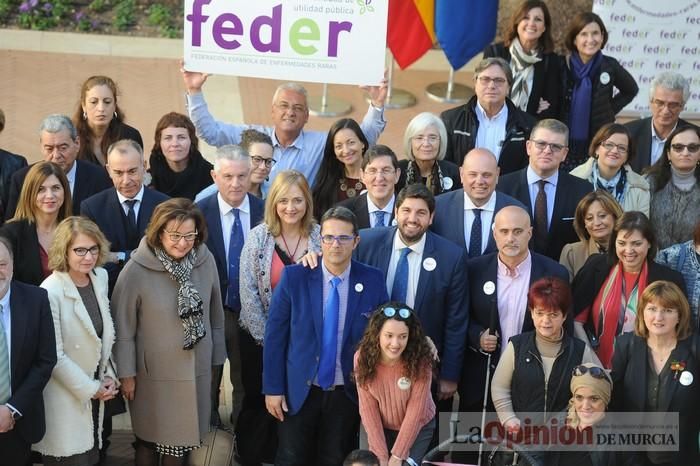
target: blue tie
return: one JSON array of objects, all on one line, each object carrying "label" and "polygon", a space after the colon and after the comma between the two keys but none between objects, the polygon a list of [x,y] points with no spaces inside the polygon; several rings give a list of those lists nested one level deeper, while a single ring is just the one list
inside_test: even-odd
[{"label": "blue tie", "polygon": [[385,223],[385,212],[383,211],[378,210],[374,212],[375,220],[375,227],[380,226],[386,226]]},{"label": "blue tie", "polygon": [[11,395],[10,375],[9,344],[6,337],[5,329],[3,323],[3,306],[0,304],[0,404],[6,403],[9,399]]},{"label": "blue tie", "polygon": [[471,229],[469,245],[468,256],[470,258],[475,257],[481,255],[482,245],[482,226],[480,214],[482,209],[473,209],[474,217]]},{"label": "blue tie", "polygon": [[331,288],[324,308],[323,325],[322,345],[318,373],[318,383],[323,390],[330,388],[334,384],[335,376],[337,349],[337,342],[339,311],[339,296],[338,287],[341,281],[340,277],[333,277],[330,282]]},{"label": "blue tie", "polygon": [[242,227],[239,214],[239,209],[236,208],[232,209],[234,217],[234,222],[232,226],[229,243],[228,260],[228,284],[226,305],[234,311],[239,311],[241,307],[239,289],[239,265],[243,244],[244,244]]},{"label": "blue tie", "polygon": [[407,257],[411,250],[410,248],[406,247],[401,250],[401,254],[397,266],[391,292],[391,300],[405,303],[407,294],[409,269]]}]

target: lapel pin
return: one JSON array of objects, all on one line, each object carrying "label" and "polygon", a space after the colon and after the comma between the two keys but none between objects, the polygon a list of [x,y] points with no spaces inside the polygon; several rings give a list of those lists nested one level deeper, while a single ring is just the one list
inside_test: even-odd
[{"label": "lapel pin", "polygon": [[362,292],[364,288],[362,283],[357,283],[355,286],[355,291],[359,293],[360,292]]},{"label": "lapel pin", "polygon": [[402,390],[407,390],[410,388],[411,384],[410,380],[407,377],[403,376],[404,377],[399,378],[397,382],[398,387]]},{"label": "lapel pin", "polygon": [[685,386],[689,386],[693,383],[694,377],[692,373],[688,371],[683,371],[680,376],[680,383]]},{"label": "lapel pin", "polygon": [[423,268],[427,271],[432,271],[436,268],[437,264],[436,260],[432,257],[428,257],[423,260]]}]

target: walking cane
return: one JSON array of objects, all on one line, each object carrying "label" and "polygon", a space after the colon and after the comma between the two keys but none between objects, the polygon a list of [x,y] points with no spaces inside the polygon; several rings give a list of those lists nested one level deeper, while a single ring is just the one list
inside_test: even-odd
[{"label": "walking cane", "polygon": [[[484,392],[480,430],[481,436],[479,447],[478,466],[481,466],[484,443],[483,433],[485,426],[485,421],[490,380],[491,364],[492,352],[489,352],[487,356],[487,366]],[[496,305],[496,300],[494,295],[496,287],[493,281],[486,281],[483,286],[483,290],[484,294],[490,297],[489,335],[495,335],[496,321],[498,315]]]}]

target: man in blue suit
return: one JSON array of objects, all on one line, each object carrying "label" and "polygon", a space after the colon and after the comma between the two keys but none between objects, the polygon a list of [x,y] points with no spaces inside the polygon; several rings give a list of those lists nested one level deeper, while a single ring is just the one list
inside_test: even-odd
[{"label": "man in blue suit", "polygon": [[[467,258],[464,250],[451,242],[427,230],[432,220],[436,202],[429,189],[424,184],[413,184],[403,188],[397,196],[395,211],[398,226],[361,230],[360,235],[361,241],[355,251],[355,260],[378,268],[384,273],[386,286],[392,300],[404,302],[413,308],[418,316],[425,332],[433,341],[437,348],[441,363],[437,396],[438,400],[447,400],[443,410],[451,412],[451,398],[455,391],[460,377],[468,320],[468,283],[466,266]],[[406,251],[407,273],[407,287],[398,290],[403,251]]]},{"label": "man in blue suit", "polygon": [[[214,164],[211,174],[218,191],[196,203],[204,215],[208,228],[207,246],[214,256],[217,267],[225,311],[225,337],[230,367],[230,378],[234,391],[234,407],[230,420],[234,425],[242,403],[245,374],[241,374],[239,335],[238,321],[241,307],[239,289],[239,266],[241,250],[249,231],[262,221],[264,210],[264,201],[248,193],[250,186],[250,174],[252,167],[250,157],[239,145],[227,145],[218,147]],[[212,424],[220,425],[218,410],[219,402],[219,389],[224,366],[214,366],[212,376]]]},{"label": "man in blue suit", "polygon": [[137,248],[156,206],[169,198],[165,194],[146,188],[143,183],[145,172],[145,162],[142,148],[136,141],[126,139],[115,142],[108,148],[107,159],[107,170],[115,187],[96,194],[84,200],[81,205],[80,214],[94,221],[110,242],[109,262],[104,265],[109,275],[109,292],[110,296],[119,274],[132,251]]},{"label": "man in blue suit", "polygon": [[[532,233],[529,213],[521,207],[509,206],[500,210],[494,221],[493,232],[499,251],[471,259],[467,265],[471,279],[469,285],[469,300],[470,324],[467,336],[468,348],[465,352],[464,365],[459,389],[460,399],[459,411],[482,411],[486,372],[487,356],[491,352],[492,375],[501,353],[509,338],[520,333],[535,329],[527,306],[527,294],[530,284],[544,276],[554,276],[568,281],[568,273],[563,266],[549,258],[527,249]],[[568,318],[565,326],[569,332],[573,331],[572,319]]]},{"label": "man in blue suit", "polygon": [[12,247],[7,239],[0,237],[0,333],[0,385],[0,466],[15,466],[27,464],[30,456],[30,446],[42,439],[46,429],[42,392],[50,377],[57,360],[53,321],[47,293],[41,288],[13,281],[13,266]]},{"label": "man in blue suit", "polygon": [[321,267],[307,268],[300,264],[286,267],[273,294],[265,334],[263,352],[263,390],[268,411],[279,420],[279,443],[275,462],[277,466],[342,465],[344,459],[356,446],[360,420],[355,391],[350,378],[354,353],[372,312],[388,299],[381,271],[352,260],[352,253],[359,241],[356,217],[345,207],[333,207],[326,212],[321,220],[322,252]]},{"label": "man in blue suit", "polygon": [[450,192],[437,196],[436,201],[435,216],[431,230],[467,250],[469,258],[475,257],[496,251],[496,245],[492,235],[491,228],[495,214],[504,207],[510,205],[524,206],[517,200],[496,190],[500,170],[495,156],[488,149],[476,148],[468,152],[459,170],[463,189]]}]

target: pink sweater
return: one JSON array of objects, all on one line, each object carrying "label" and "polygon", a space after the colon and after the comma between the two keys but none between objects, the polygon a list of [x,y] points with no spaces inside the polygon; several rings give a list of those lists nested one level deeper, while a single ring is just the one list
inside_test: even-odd
[{"label": "pink sweater", "polygon": [[[419,432],[435,415],[435,406],[430,391],[431,378],[432,374],[429,366],[426,367],[418,380],[411,380],[409,386],[403,385],[404,389],[400,388],[398,383],[404,374],[404,364],[400,363],[392,366],[379,364],[373,380],[364,387],[358,387],[360,413],[363,425],[368,435],[369,448],[385,465],[388,461],[389,455],[383,428],[399,432],[391,454],[405,460]],[[354,359],[357,368],[358,352]]]}]

